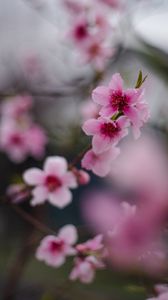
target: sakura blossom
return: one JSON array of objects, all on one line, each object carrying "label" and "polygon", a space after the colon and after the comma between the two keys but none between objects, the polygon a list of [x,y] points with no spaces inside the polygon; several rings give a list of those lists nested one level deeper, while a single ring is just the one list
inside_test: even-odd
[{"label": "sakura blossom", "polygon": [[[155,272],[161,273],[165,271],[166,253],[165,245],[162,240],[162,226],[158,220],[157,213],[152,211],[144,211],[145,208],[136,208],[124,202],[122,205],[105,195],[94,195],[90,200],[87,205],[85,213],[87,218],[91,221],[94,229],[103,232],[106,237],[106,246],[108,250],[108,259],[113,266],[120,269],[139,269],[149,274],[153,274]],[[93,207],[97,208],[93,212]]]},{"label": "sakura blossom", "polygon": [[92,149],[86,152],[81,162],[83,168],[87,169],[85,170],[90,170],[96,175],[101,177],[105,177],[108,173],[109,174],[112,169],[113,162],[117,157],[120,153],[120,149],[116,147],[112,147],[111,149],[99,154],[94,153],[94,152]]},{"label": "sakura blossom", "polygon": [[56,156],[46,158],[44,163],[43,170],[36,168],[31,168],[24,172],[23,176],[24,180],[27,184],[31,186],[35,186],[32,191],[32,195],[33,197],[31,201],[31,205],[36,206],[34,205],[43,204],[48,199],[49,203],[61,209],[71,203],[72,199],[72,195],[69,189],[77,187],[77,182],[75,177],[72,171],[68,171],[68,163],[64,157]]},{"label": "sakura blossom", "polygon": [[133,131],[136,138],[140,137],[140,128],[149,118],[149,112],[148,107],[143,95],[145,91],[141,88],[137,88],[124,90],[123,87],[123,80],[120,75],[121,74],[117,73],[113,75],[111,80],[108,86],[100,86],[95,89],[92,94],[93,101],[102,106],[100,113],[101,116],[110,118],[114,115],[118,113],[125,115],[130,120],[133,127]]},{"label": "sakura blossom", "polygon": [[66,225],[60,229],[57,235],[49,235],[42,239],[39,246],[36,251],[36,258],[41,261],[44,261],[47,265],[58,268],[64,264],[67,256],[72,256],[76,253],[75,249],[73,245],[76,243],[77,239],[77,231],[74,225]]},{"label": "sakura blossom", "polygon": [[82,128],[85,133],[90,136],[91,135],[92,136],[93,135],[92,143],[93,151],[97,154],[103,153],[104,152],[108,150],[113,146],[114,146],[124,137],[128,134],[128,130],[127,128],[129,125],[127,118],[123,116],[118,119],[119,120],[113,121],[103,117],[101,117],[97,119],[90,119],[85,122]]},{"label": "sakura blossom", "polygon": [[100,262],[96,257],[92,256],[87,256],[86,258],[82,258],[78,257],[74,259],[74,263],[75,265],[70,274],[70,280],[74,281],[78,279],[83,283],[87,284],[91,283],[94,279],[95,275],[95,271],[98,269],[103,269],[104,267],[103,263]]},{"label": "sakura blossom", "polygon": [[75,257],[74,262],[75,265],[70,274],[70,279],[74,281],[75,280],[79,279],[82,283],[91,283],[95,277],[95,273],[97,269],[103,269],[105,266],[102,259],[103,255],[104,244],[102,243],[103,237],[102,235],[99,235],[94,238],[82,244],[77,245],[76,247],[77,253],[77,257]]},{"label": "sakura blossom", "polygon": [[[40,160],[45,154],[45,148],[48,141],[46,133],[44,129],[40,125],[35,123],[33,120],[31,113],[33,102],[32,98],[28,95],[19,96],[12,97],[2,102],[1,107],[0,135],[0,147],[1,151],[5,152],[11,160],[15,163],[21,163],[25,160],[30,156]],[[35,143],[31,142],[35,140]]]}]

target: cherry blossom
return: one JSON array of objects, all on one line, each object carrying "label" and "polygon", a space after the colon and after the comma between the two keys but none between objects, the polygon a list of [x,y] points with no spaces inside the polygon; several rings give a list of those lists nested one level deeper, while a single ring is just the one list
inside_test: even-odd
[{"label": "cherry blossom", "polygon": [[145,101],[143,96],[144,92],[142,88],[138,88],[123,90],[123,81],[120,74],[117,73],[112,76],[112,80],[110,82],[108,86],[100,86],[95,89],[92,94],[93,101],[102,106],[99,114],[103,117],[111,117],[118,113],[122,114],[128,117],[134,129],[134,134],[137,139],[140,134],[139,128],[143,125],[144,122],[147,122],[149,115],[148,107]]},{"label": "cherry blossom", "polygon": [[77,253],[77,257],[75,257],[74,262],[75,265],[70,274],[70,278],[71,280],[75,280],[79,279],[82,283],[91,283],[93,280],[95,276],[95,271],[98,269],[102,269],[104,268],[104,264],[102,260],[103,253],[104,247],[103,242],[102,244],[103,236],[99,235],[94,238],[76,246]]},{"label": "cherry blossom", "polygon": [[45,237],[41,242],[36,252],[36,258],[41,261],[43,261],[48,265],[54,267],[59,267],[64,264],[66,257],[66,256],[75,255],[76,252],[73,246],[75,243],[77,239],[77,233],[76,228],[72,225],[67,225],[60,229],[57,236],[51,235]]},{"label": "cherry blossom", "polygon": [[84,132],[88,135],[93,135],[92,144],[93,147],[93,151],[97,154],[99,154],[108,150],[113,146],[117,144],[122,138],[128,134],[128,132],[127,128],[129,124],[127,118],[125,117],[121,117],[117,119],[119,120],[113,121],[111,120],[106,118],[100,117],[101,118],[87,120],[84,124],[82,128]]},{"label": "cherry blossom", "polygon": [[70,274],[70,280],[74,281],[78,279],[83,283],[87,284],[90,283],[94,280],[95,275],[95,271],[98,269],[102,269],[104,268],[104,264],[98,260],[95,256],[91,256],[91,255],[84,258],[82,258],[78,257],[74,259],[74,263],[75,265]]},{"label": "cherry blossom", "polygon": [[68,165],[66,160],[64,157],[56,156],[48,157],[45,161],[43,171],[37,168],[33,168],[29,169],[24,173],[23,177],[26,183],[36,187],[32,191],[33,199],[32,197],[31,204],[34,205],[41,204],[48,200],[52,204],[59,208],[63,208],[70,203],[72,199],[72,195],[69,188],[76,188],[77,184],[76,179],[72,171],[68,171]]},{"label": "cherry blossom", "polygon": [[118,156],[120,152],[119,148],[115,147],[112,147],[111,149],[99,154],[94,153],[94,152],[92,149],[86,152],[81,162],[83,168],[87,169],[85,170],[90,170],[96,175],[102,177],[106,176],[112,169],[112,165],[114,160]]}]

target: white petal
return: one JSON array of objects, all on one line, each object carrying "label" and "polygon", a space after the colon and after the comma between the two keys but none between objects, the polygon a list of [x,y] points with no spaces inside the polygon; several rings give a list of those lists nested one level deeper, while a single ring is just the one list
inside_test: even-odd
[{"label": "white petal", "polygon": [[78,237],[77,235],[77,231],[74,225],[68,225],[64,226],[59,232],[59,235],[58,236],[64,240],[69,244],[72,245],[76,243]]},{"label": "white petal", "polygon": [[44,172],[41,170],[37,168],[31,168],[24,172],[23,177],[24,180],[27,184],[32,185],[38,185],[43,183],[44,179]]},{"label": "white petal", "polygon": [[45,162],[44,164],[44,168],[45,172],[49,174],[62,175],[65,173],[68,167],[66,159],[64,157],[54,156],[52,157],[48,157]]}]

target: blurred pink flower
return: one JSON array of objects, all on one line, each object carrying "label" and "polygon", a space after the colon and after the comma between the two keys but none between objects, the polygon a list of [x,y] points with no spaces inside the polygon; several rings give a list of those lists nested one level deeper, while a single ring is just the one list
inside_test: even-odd
[{"label": "blurred pink flower", "polygon": [[103,235],[97,235],[96,237],[76,246],[77,253],[77,257],[75,257],[74,261],[75,265],[72,271],[71,270],[70,278],[71,280],[75,280],[79,279],[82,283],[90,283],[93,281],[95,274],[96,269],[100,269],[104,268],[104,264],[102,260],[104,253]]},{"label": "blurred pink flower", "polygon": [[73,246],[76,243],[77,239],[77,233],[76,228],[72,225],[67,225],[60,229],[57,236],[51,235],[48,236],[43,239],[37,249],[36,254],[36,258],[41,261],[43,261],[48,265],[52,266],[53,267],[59,267],[64,264],[66,256],[75,255],[76,252]]},{"label": "blurred pink flower", "polygon": [[113,265],[120,269],[139,269],[152,275],[153,275],[153,272],[164,272],[166,265],[166,255],[165,246],[162,240],[162,235],[163,225],[159,221],[156,211],[146,211],[146,207],[141,208],[129,205],[124,202],[121,205],[116,201],[104,195],[96,194],[91,200],[90,198],[85,209],[86,218],[94,225],[92,225],[96,232],[102,232],[105,236],[106,245],[108,250],[108,259]]},{"label": "blurred pink flower", "polygon": [[74,263],[75,265],[70,274],[70,280],[72,280],[74,281],[78,279],[83,283],[87,284],[92,282],[94,279],[95,275],[95,271],[98,269],[103,269],[105,265],[94,256],[90,255],[91,256],[83,257],[84,258],[77,257],[74,259]]},{"label": "blurred pink flower", "polygon": [[33,101],[30,95],[24,95],[22,96],[16,96],[2,102],[1,105],[1,116],[3,119],[6,118],[11,118],[16,120],[20,120],[20,118],[25,118],[27,113],[29,112],[32,107]]},{"label": "blurred pink flower", "polygon": [[107,46],[101,39],[96,37],[91,37],[83,46],[83,61],[86,62],[91,63],[95,66],[97,70],[102,71],[107,62],[109,58],[113,55],[114,51],[111,47]]},{"label": "blurred pink flower", "polygon": [[70,34],[72,38],[75,43],[79,43],[79,46],[81,46],[81,43],[87,42],[85,41],[90,38],[89,27],[88,21],[87,21],[86,17],[82,16],[80,18],[76,20],[75,24],[73,25],[73,29],[72,29]]},{"label": "blurred pink flower", "polygon": [[72,171],[68,171],[68,165],[66,159],[62,157],[56,156],[49,157],[45,160],[44,167],[44,171],[37,168],[31,168],[24,172],[23,177],[25,181],[28,185],[36,186],[32,191],[33,198],[31,202],[32,205],[42,204],[47,200],[52,204],[59,208],[63,208],[70,203],[72,199],[72,195],[69,188],[76,188],[77,184],[76,179]]},{"label": "blurred pink flower", "polygon": [[122,138],[128,134],[128,131],[126,127],[128,126],[128,122],[126,117],[121,117],[116,120],[118,121],[113,121],[106,118],[105,118],[99,117],[101,118],[87,120],[84,124],[82,128],[84,132],[88,135],[93,135],[92,145],[93,147],[93,151],[97,154],[99,154],[108,150],[113,146],[117,144]]},{"label": "blurred pink flower", "polygon": [[112,168],[112,164],[114,160],[118,156],[120,152],[119,148],[113,147],[111,149],[102,153],[98,154],[94,153],[94,152],[92,149],[86,152],[81,162],[83,168],[87,169],[85,170],[90,170],[95,174],[98,176],[103,177],[107,175],[111,170]]},{"label": "blurred pink flower", "polygon": [[20,203],[24,202],[25,200],[29,198],[30,194],[30,192],[27,187],[23,184],[10,184],[12,185],[8,186],[6,193],[6,195],[10,202],[17,204]]},{"label": "blurred pink flower", "polygon": [[27,141],[23,130],[17,126],[16,125],[15,123],[9,121],[3,123],[0,128],[0,149],[5,152],[6,152],[9,157],[13,162],[18,163],[22,162],[23,161],[27,158],[28,152]]},{"label": "blurred pink flower", "polygon": [[138,138],[140,133],[139,128],[144,124],[142,123],[147,121],[149,117],[149,113],[147,105],[143,98],[143,89],[131,89],[123,90],[123,81],[120,74],[116,73],[116,74],[112,76],[112,80],[110,82],[109,86],[100,86],[95,89],[92,94],[93,101],[102,106],[102,108],[100,111],[100,115],[103,117],[109,117],[109,118],[118,113],[121,113],[129,118],[133,126],[134,130],[135,137]]}]

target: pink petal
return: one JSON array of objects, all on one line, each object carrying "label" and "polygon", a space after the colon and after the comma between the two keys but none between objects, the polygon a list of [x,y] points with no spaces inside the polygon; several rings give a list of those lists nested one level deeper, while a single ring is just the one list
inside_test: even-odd
[{"label": "pink petal", "polygon": [[61,188],[54,193],[50,193],[49,198],[49,202],[55,206],[61,209],[65,207],[66,206],[71,203],[72,199],[72,195],[70,191],[68,189],[64,188]]},{"label": "pink petal", "polygon": [[31,201],[31,205],[34,206],[39,204],[43,204],[47,199],[48,195],[47,189],[46,188],[42,186],[37,186],[39,187],[34,188],[32,192],[33,197]]},{"label": "pink petal", "polygon": [[123,116],[121,116],[117,121],[118,124],[121,129],[123,129],[129,126],[130,123],[127,117]]},{"label": "pink petal", "polygon": [[100,122],[98,120],[94,119],[90,119],[86,121],[85,121],[84,125],[82,127],[83,131],[88,135],[93,135],[99,132],[100,124]]},{"label": "pink petal", "polygon": [[24,180],[27,184],[32,185],[39,185],[43,183],[44,181],[44,172],[41,170],[37,168],[31,168],[24,172],[23,177]]},{"label": "pink petal", "polygon": [[130,104],[134,104],[138,102],[138,100],[139,100],[141,99],[142,91],[141,89],[127,89],[125,93],[125,94],[127,97],[128,101]]},{"label": "pink petal", "polygon": [[51,256],[53,255],[48,256],[45,261],[47,265],[55,267],[59,267],[63,265],[65,263],[65,259],[64,255],[58,254],[60,255]]},{"label": "pink petal", "polygon": [[44,165],[44,171],[48,174],[62,175],[65,174],[66,171],[68,167],[66,159],[64,157],[54,156],[52,157],[48,157],[45,162]]},{"label": "pink petal", "polygon": [[111,117],[113,114],[117,113],[118,110],[117,109],[112,107],[113,106],[105,106],[107,107],[102,107],[102,109],[100,111],[100,115],[103,117]]},{"label": "pink petal", "polygon": [[64,185],[71,188],[76,188],[78,186],[77,183],[76,177],[74,175],[71,171],[68,171],[64,176],[62,179]]},{"label": "pink petal", "polygon": [[109,88],[104,86],[101,86],[97,87],[97,88],[93,90],[92,95],[92,97],[93,101],[103,106],[104,105],[108,105],[109,103]]},{"label": "pink petal", "polygon": [[59,232],[58,236],[62,239],[67,243],[71,245],[75,244],[77,240],[77,231],[75,227],[76,226],[71,225],[67,225],[63,227]]},{"label": "pink petal", "polygon": [[130,107],[126,109],[125,108],[124,112],[127,117],[128,117],[133,124],[138,125],[139,123],[139,116],[138,111],[137,109],[133,107]]},{"label": "pink petal", "polygon": [[110,89],[115,90],[117,90],[122,91],[123,87],[123,80],[120,74],[118,73],[117,73],[112,76],[112,80],[111,80],[109,85]]},{"label": "pink petal", "polygon": [[108,137],[106,138],[99,134],[100,135],[96,134],[93,138],[92,141],[93,151],[97,154],[101,153],[109,149],[110,145],[111,145],[110,143],[110,139]]}]

